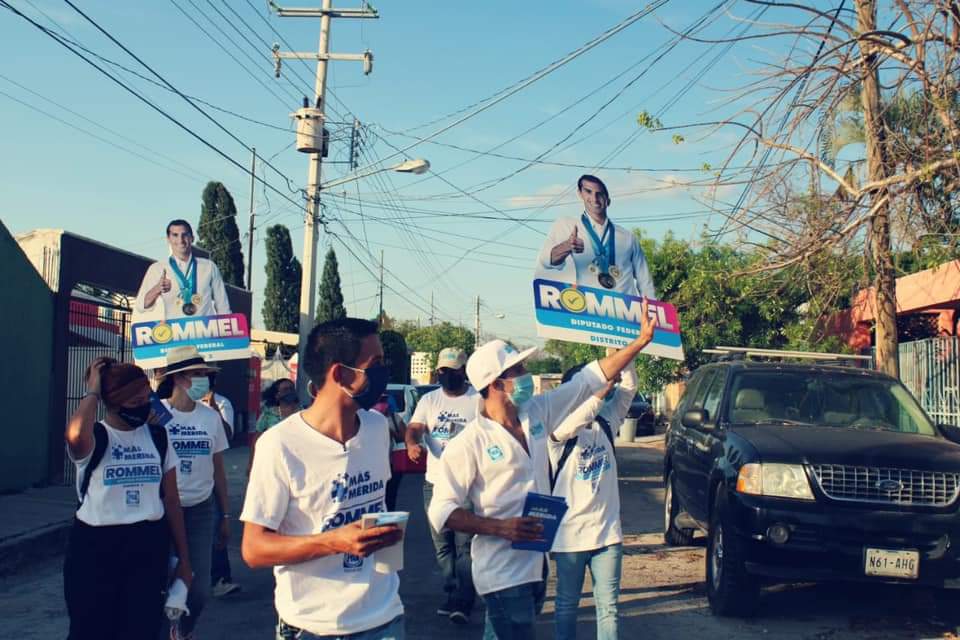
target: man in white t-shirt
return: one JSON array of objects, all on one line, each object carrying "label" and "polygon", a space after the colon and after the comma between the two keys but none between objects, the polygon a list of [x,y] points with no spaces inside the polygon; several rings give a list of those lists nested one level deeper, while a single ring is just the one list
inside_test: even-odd
[{"label": "man in white t-shirt", "polygon": [[[440,456],[448,444],[476,415],[479,395],[467,381],[465,369],[467,357],[463,350],[455,348],[444,348],[438,356],[437,373],[441,388],[424,395],[418,403],[405,437],[409,457],[415,462],[426,454],[426,471],[423,490],[425,508],[429,508],[434,486],[440,474]],[[454,623],[463,624],[467,622],[475,600],[475,594],[471,573],[471,559],[469,551],[472,536],[447,529],[438,531],[430,527],[438,564],[444,577],[444,589],[447,601],[437,609],[437,615],[448,616]]]},{"label": "man in white t-shirt", "polygon": [[143,278],[134,307],[134,323],[149,320],[164,320],[189,316],[204,316],[230,314],[231,310],[221,274],[216,264],[208,259],[195,256],[192,250],[194,237],[191,225],[185,220],[178,219],[168,223],[166,232],[171,254],[168,259],[156,262],[148,268]]},{"label": "man in white t-shirt", "polygon": [[[553,495],[566,499],[568,509],[560,524],[550,555],[556,561],[557,579],[555,637],[559,640],[570,640],[576,637],[577,615],[586,569],[590,568],[596,612],[597,640],[616,640],[618,636],[618,601],[621,575],[623,538],[620,516],[620,501],[614,438],[629,409],[637,390],[636,368],[632,364],[623,371],[621,384],[614,386],[614,380],[570,414],[549,439],[549,453],[552,473]],[[582,367],[575,367],[564,373],[563,381],[571,380]]]},{"label": "man in white t-shirt", "polygon": [[486,604],[485,639],[534,638],[534,620],[544,594],[544,553],[512,549],[512,542],[540,540],[544,529],[537,518],[523,516],[524,502],[529,493],[550,494],[547,439],[571,412],[612,379],[653,339],[654,325],[644,301],[641,329],[636,339],[624,348],[588,365],[573,380],[545,394],[533,397],[533,380],[523,363],[536,349],[520,352],[500,339],[481,346],[467,361],[467,375],[484,399],[476,417],[446,449],[441,459],[441,472],[428,513],[431,525],[438,530],[445,527],[475,535],[471,549],[474,585]]},{"label": "man in white t-shirt", "polygon": [[362,528],[362,515],[385,511],[385,486],[391,475],[389,457],[391,442],[385,417],[370,410],[384,392],[389,377],[375,323],[350,317],[317,325],[309,335],[302,369],[309,378],[309,390],[314,398],[310,407],[282,421],[259,437],[241,518],[244,522],[242,557],[253,568],[273,566],[276,580],[275,603],[279,618],[276,638],[304,640],[329,636],[370,640],[403,640],[403,607],[398,594],[399,578],[395,571],[378,571],[372,553],[401,542],[402,532],[397,526]]}]

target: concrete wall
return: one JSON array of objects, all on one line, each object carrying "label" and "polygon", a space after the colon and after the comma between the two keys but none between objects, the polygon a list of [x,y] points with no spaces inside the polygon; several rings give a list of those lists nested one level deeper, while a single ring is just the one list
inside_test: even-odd
[{"label": "concrete wall", "polygon": [[45,481],[48,477],[48,459],[50,412],[51,370],[54,309],[53,294],[6,228],[0,223],[0,312],[0,342],[5,363],[0,368],[0,406],[4,406],[4,415],[0,425],[0,492],[17,491]]}]

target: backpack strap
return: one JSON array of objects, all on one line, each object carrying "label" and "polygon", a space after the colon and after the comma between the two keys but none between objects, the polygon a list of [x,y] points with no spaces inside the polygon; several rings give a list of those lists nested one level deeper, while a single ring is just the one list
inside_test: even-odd
[{"label": "backpack strap", "polygon": [[161,473],[160,492],[160,498],[163,499],[164,495],[162,476],[165,465],[165,460],[168,448],[168,435],[165,427],[160,425],[149,424],[150,435],[156,449],[160,458]]},{"label": "backpack strap", "polygon": [[596,422],[599,423],[603,431],[608,439],[615,454],[616,452],[615,438],[613,434],[612,428],[608,420],[598,414],[595,419]]},{"label": "backpack strap", "polygon": [[108,438],[105,427],[99,421],[94,424],[93,430],[94,440],[94,447],[89,461],[84,470],[80,487],[78,505],[82,505],[84,499],[88,490],[92,474],[101,462],[106,452],[108,444]]},{"label": "backpack strap", "polygon": [[558,478],[561,471],[576,446],[579,437],[573,437],[565,441],[563,450],[555,468],[550,470],[550,481],[551,491],[554,489]]}]

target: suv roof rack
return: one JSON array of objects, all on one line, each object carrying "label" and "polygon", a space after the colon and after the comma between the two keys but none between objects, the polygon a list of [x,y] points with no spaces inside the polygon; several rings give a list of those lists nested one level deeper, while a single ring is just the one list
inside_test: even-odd
[{"label": "suv roof rack", "polygon": [[704,349],[704,353],[719,355],[721,360],[729,360],[755,358],[760,359],[788,359],[811,360],[826,362],[859,361],[872,361],[871,356],[834,353],[812,352],[768,349],[723,346],[712,348]]}]

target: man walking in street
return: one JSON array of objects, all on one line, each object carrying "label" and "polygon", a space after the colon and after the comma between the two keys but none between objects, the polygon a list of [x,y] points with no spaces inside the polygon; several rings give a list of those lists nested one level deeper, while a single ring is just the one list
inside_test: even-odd
[{"label": "man walking in street", "polygon": [[275,604],[278,615],[277,640],[306,640],[331,637],[361,640],[403,640],[403,607],[398,593],[399,579],[396,571],[376,571],[371,553],[401,542],[402,532],[397,526],[362,528],[362,515],[384,511],[385,487],[391,475],[389,459],[391,444],[385,417],[370,410],[385,391],[389,375],[375,322],[347,317],[318,325],[310,333],[301,370],[308,376],[313,403],[307,409],[294,414],[259,436],[241,519],[245,522],[241,554],[251,568],[274,567],[276,581]]},{"label": "man walking in street", "polygon": [[[460,434],[467,423],[474,419],[478,404],[478,393],[468,383],[465,370],[467,358],[463,350],[455,348],[444,348],[438,356],[437,373],[441,388],[428,393],[419,401],[406,433],[405,441],[410,459],[416,462],[426,455],[426,471],[423,489],[425,509],[428,509],[433,495],[433,487],[440,474],[440,463],[442,452],[453,438]],[[475,593],[471,572],[470,542],[473,536],[448,529],[436,530],[431,525],[431,533],[438,563],[444,578],[445,603],[437,608],[437,613],[459,624],[467,624],[475,599]]]},{"label": "man walking in street", "polygon": [[562,276],[573,284],[616,291],[633,296],[656,299],[656,292],[644,254],[635,235],[627,228],[614,224],[606,214],[611,201],[606,185],[597,176],[583,175],[577,180],[578,194],[584,205],[584,212],[577,218],[561,217],[554,222],[538,257],[537,278],[556,279]]},{"label": "man walking in street", "polygon": [[586,366],[578,376],[548,393],[532,398],[533,382],[523,363],[536,349],[520,352],[500,339],[484,344],[468,359],[467,376],[483,398],[478,415],[446,449],[441,459],[441,472],[428,513],[431,524],[437,531],[445,527],[475,536],[472,546],[474,584],[486,605],[485,640],[526,640],[535,636],[534,621],[544,593],[544,553],[512,549],[512,542],[541,540],[543,528],[538,519],[522,516],[527,493],[550,494],[547,439],[572,411],[619,374],[652,340],[655,326],[644,301],[640,334],[628,346]]},{"label": "man walking in street", "polygon": [[199,316],[222,315],[231,313],[224,283],[218,268],[211,260],[194,256],[192,248],[194,238],[191,225],[186,220],[178,219],[168,223],[166,233],[171,255],[165,260],[156,262],[147,269],[137,296],[134,310],[136,322],[153,319],[165,320],[187,316]]}]

